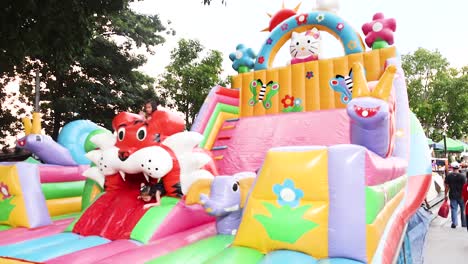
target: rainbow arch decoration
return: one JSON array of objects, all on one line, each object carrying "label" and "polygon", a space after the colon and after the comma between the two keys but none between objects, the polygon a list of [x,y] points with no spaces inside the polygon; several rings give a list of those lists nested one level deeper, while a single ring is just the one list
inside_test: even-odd
[{"label": "rainbow arch decoration", "polygon": [[365,48],[363,41],[357,32],[345,21],[334,13],[328,12],[314,11],[307,13],[299,14],[284,21],[273,30],[262,47],[258,55],[254,68],[256,70],[271,68],[274,59],[278,51],[291,36],[293,31],[299,32],[303,32],[314,27],[318,29],[329,33],[341,41],[346,55],[364,52]]}]

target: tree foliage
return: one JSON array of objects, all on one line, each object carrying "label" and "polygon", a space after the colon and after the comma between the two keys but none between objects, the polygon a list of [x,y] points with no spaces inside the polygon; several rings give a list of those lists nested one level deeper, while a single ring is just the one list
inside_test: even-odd
[{"label": "tree foliage", "polygon": [[[60,128],[64,123],[74,119],[88,119],[105,126],[109,127],[111,120],[117,111],[128,110],[137,111],[146,99],[156,96],[153,87],[154,79],[136,70],[146,62],[146,57],[137,54],[132,50],[142,47],[154,55],[154,46],[164,43],[164,33],[175,34],[172,29],[167,29],[157,15],[150,16],[138,14],[130,9],[128,0],[79,0],[73,1],[51,0],[38,1],[26,0],[6,0],[0,2],[0,6],[2,10],[0,36],[0,77],[5,85],[15,77],[20,79],[20,102],[33,102],[34,88],[34,71],[41,72],[41,111],[44,115],[46,133],[56,138]],[[14,134],[20,125],[9,109],[1,106],[0,115],[0,141],[9,132]],[[6,94],[4,85],[0,91],[0,101],[5,107]],[[23,108],[16,105],[17,111],[24,112]]]},{"label": "tree foliage", "polygon": [[460,139],[467,135],[468,127],[468,86],[468,66],[461,69],[450,68],[447,59],[442,56],[438,51],[431,51],[421,48],[410,54],[404,55],[402,59],[408,85],[408,93],[411,110],[418,116],[428,136],[437,141],[441,139],[446,124],[447,129],[447,136]]},{"label": "tree foliage", "polygon": [[210,90],[214,85],[220,83],[220,76],[222,69],[222,56],[220,52],[215,50],[211,50],[207,52],[206,56],[202,57],[204,52],[204,48],[199,41],[193,40],[181,39],[178,43],[178,47],[171,52],[171,63],[166,67],[166,71],[160,78],[159,84],[162,97],[166,98],[168,106],[173,107],[184,114],[187,128],[189,129]]}]

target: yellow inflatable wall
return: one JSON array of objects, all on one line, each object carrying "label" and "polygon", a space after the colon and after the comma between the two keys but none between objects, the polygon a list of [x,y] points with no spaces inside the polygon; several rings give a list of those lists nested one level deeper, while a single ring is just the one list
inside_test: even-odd
[{"label": "yellow inflatable wall", "polygon": [[[358,53],[336,58],[295,64],[279,68],[249,72],[233,76],[232,83],[232,88],[240,88],[241,92],[240,97],[240,116],[242,117],[281,113],[283,106],[281,100],[287,95],[301,99],[302,103],[304,107],[303,111],[311,111],[341,108],[346,107],[341,102],[339,93],[334,92],[329,85],[330,79],[338,75],[348,76],[350,68],[354,62],[360,62],[365,67],[367,80],[372,81],[378,80],[383,72],[386,60],[396,56],[396,50],[394,46],[389,48],[374,50],[363,53]],[[272,99],[272,107],[269,109],[265,109],[262,104],[257,104],[253,107],[247,104],[252,97],[250,89],[250,83],[258,78],[267,82],[271,80],[278,82],[280,86],[279,91]]]},{"label": "yellow inflatable wall", "polygon": [[326,147],[315,147],[301,150],[276,151],[270,150],[252,191],[239,228],[237,235],[233,244],[239,246],[244,246],[256,249],[263,253],[281,249],[296,250],[320,258],[328,257],[328,208],[329,202],[328,191],[328,153]]}]

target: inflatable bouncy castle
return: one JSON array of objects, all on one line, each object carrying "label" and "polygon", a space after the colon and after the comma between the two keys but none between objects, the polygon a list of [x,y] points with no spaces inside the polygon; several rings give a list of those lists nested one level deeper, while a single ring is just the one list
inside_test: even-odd
[{"label": "inflatable bouncy castle", "polygon": [[51,224],[71,222],[68,218],[75,217],[100,189],[87,180],[82,174],[89,167],[90,161],[84,156],[86,147],[93,148],[87,138],[106,131],[106,130],[87,120],[79,120],[71,122],[62,128],[57,143],[51,137],[41,133],[41,118],[39,113],[33,113],[33,122],[28,118],[24,118],[25,136],[17,140],[17,146],[26,149],[32,153],[36,159],[30,158],[22,162],[8,162],[0,163],[0,184],[4,200],[0,202],[0,223],[3,229],[9,229],[13,227],[37,228]]},{"label": "inflatable bouncy castle", "polygon": [[[336,6],[328,5],[308,13],[284,8],[271,17],[268,35],[258,53],[242,44],[229,56],[238,75],[232,77],[231,88],[216,86],[209,93],[190,131],[184,131],[184,122],[178,115],[165,111],[155,111],[149,121],[130,113],[119,113],[112,122],[114,133],[101,133],[88,138],[94,147],[87,149],[85,156],[94,164],[83,172],[88,180],[103,188],[92,203],[68,226],[44,225],[41,233],[27,229],[0,232],[0,262],[7,263],[303,263],[355,264],[362,263],[390,264],[398,261],[409,220],[422,203],[431,181],[431,162],[425,135],[419,122],[409,108],[404,74],[393,38],[397,23],[379,13],[362,27],[365,39],[334,11]],[[327,59],[320,57],[320,32],[328,32],[343,44],[345,56]],[[289,44],[292,58],[282,67],[271,67],[277,52],[284,44]],[[154,191],[146,202],[142,197],[147,189]]]},{"label": "inflatable bouncy castle", "polygon": [[[68,142],[78,145],[84,142],[83,156],[90,166],[86,166],[78,172],[80,177],[86,177],[86,184],[81,186],[83,210],[80,214],[61,222],[52,222],[46,208],[46,198],[48,193],[42,187],[43,193],[39,190],[41,183],[37,172],[20,162],[8,169],[13,172],[15,167],[19,173],[19,177],[12,173],[1,175],[6,179],[11,191],[5,201],[13,201],[13,212],[19,211],[14,201],[23,200],[27,211],[13,218],[35,221],[23,227],[4,231],[0,237],[0,263],[86,263],[101,261],[143,262],[166,253],[200,239],[215,234],[214,218],[206,214],[201,206],[186,206],[182,198],[191,184],[198,179],[211,179],[217,174],[210,153],[196,147],[203,139],[201,134],[193,132],[184,132],[184,120],[176,114],[164,111],[154,111],[149,121],[138,115],[124,112],[117,115],[113,120],[112,125],[115,133],[91,131],[83,138],[75,131],[82,130],[70,123],[62,129],[61,135],[71,132],[74,136]],[[63,142],[59,147],[51,138],[41,136],[40,140],[36,140],[37,132],[17,141],[24,147],[28,148],[42,160],[46,160],[50,178],[72,179],[74,175],[62,175],[58,173],[66,174],[66,168],[73,168],[82,166],[71,164],[76,160],[68,149],[73,149],[70,144],[66,149]],[[142,185],[163,184],[162,193],[157,206],[150,207],[141,198]],[[60,186],[51,189],[51,193],[66,193],[71,196],[71,191],[60,191]],[[37,151],[42,143],[48,143],[47,151]],[[20,185],[11,182],[18,178],[22,181]],[[67,136],[59,137],[59,142]],[[32,182],[26,183],[28,176]],[[66,166],[58,165],[67,162]],[[23,186],[23,192],[18,188]],[[85,188],[90,184],[92,188]]]},{"label": "inflatable bouncy castle", "polygon": [[[240,73],[232,78],[233,91],[228,94],[218,87],[210,94],[192,129],[204,134],[206,142],[202,147],[212,151],[220,175],[234,175],[243,171],[259,171],[244,205],[241,197],[234,199],[226,198],[233,183],[220,186],[218,177],[213,181],[202,180],[193,185],[186,202],[202,204],[208,213],[217,215],[218,236],[206,239],[155,260],[150,263],[393,263],[398,260],[409,219],[421,205],[431,181],[430,157],[423,130],[417,119],[409,110],[404,73],[393,39],[396,22],[378,13],[362,28],[366,41],[347,23],[333,12],[322,10],[300,13],[295,10],[283,9],[271,17],[270,32],[257,56],[241,43],[230,57],[233,62],[233,68]],[[346,56],[322,60],[314,51],[319,34],[315,29],[327,32],[341,42]],[[293,58],[288,66],[276,68],[271,67],[277,52],[289,39]],[[243,215],[236,220],[231,213],[219,213],[220,208],[230,211],[234,205],[239,205]],[[298,59],[295,52],[303,46],[311,51]],[[219,100],[230,96],[239,100],[237,104],[230,104]],[[227,220],[235,223],[226,231]],[[224,197],[218,194],[223,189]],[[235,184],[242,185],[238,179]]]}]

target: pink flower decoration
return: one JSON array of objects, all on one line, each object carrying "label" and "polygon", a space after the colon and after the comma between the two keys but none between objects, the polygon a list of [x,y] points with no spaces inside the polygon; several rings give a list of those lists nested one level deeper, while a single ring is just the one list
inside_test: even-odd
[{"label": "pink flower decoration", "polygon": [[262,56],[258,58],[258,63],[263,64],[264,62],[264,57]]},{"label": "pink flower decoration", "polygon": [[267,45],[271,45],[273,41],[271,38],[268,38],[266,42]]},{"label": "pink flower decoration", "polygon": [[307,22],[308,14],[303,14],[299,15],[297,18],[296,16],[297,25],[299,25],[306,24]]},{"label": "pink flower decoration", "polygon": [[338,23],[336,27],[336,28],[338,31],[342,31],[344,28],[344,24],[342,23]]},{"label": "pink flower decoration", "polygon": [[285,31],[289,28],[287,23],[285,23],[281,25],[282,32],[283,31]]},{"label": "pink flower decoration", "polygon": [[379,39],[386,41],[391,46],[394,42],[393,34],[396,29],[396,20],[392,18],[387,18],[389,19],[384,18],[383,13],[376,13],[373,17],[373,21],[365,24],[362,27],[363,32],[366,36],[365,41],[367,46],[371,48],[374,42]]},{"label": "pink flower decoration", "polygon": [[5,183],[1,182],[0,183],[0,196],[2,196],[2,200],[5,200],[11,197],[11,194],[9,193],[9,189],[7,185]]}]

